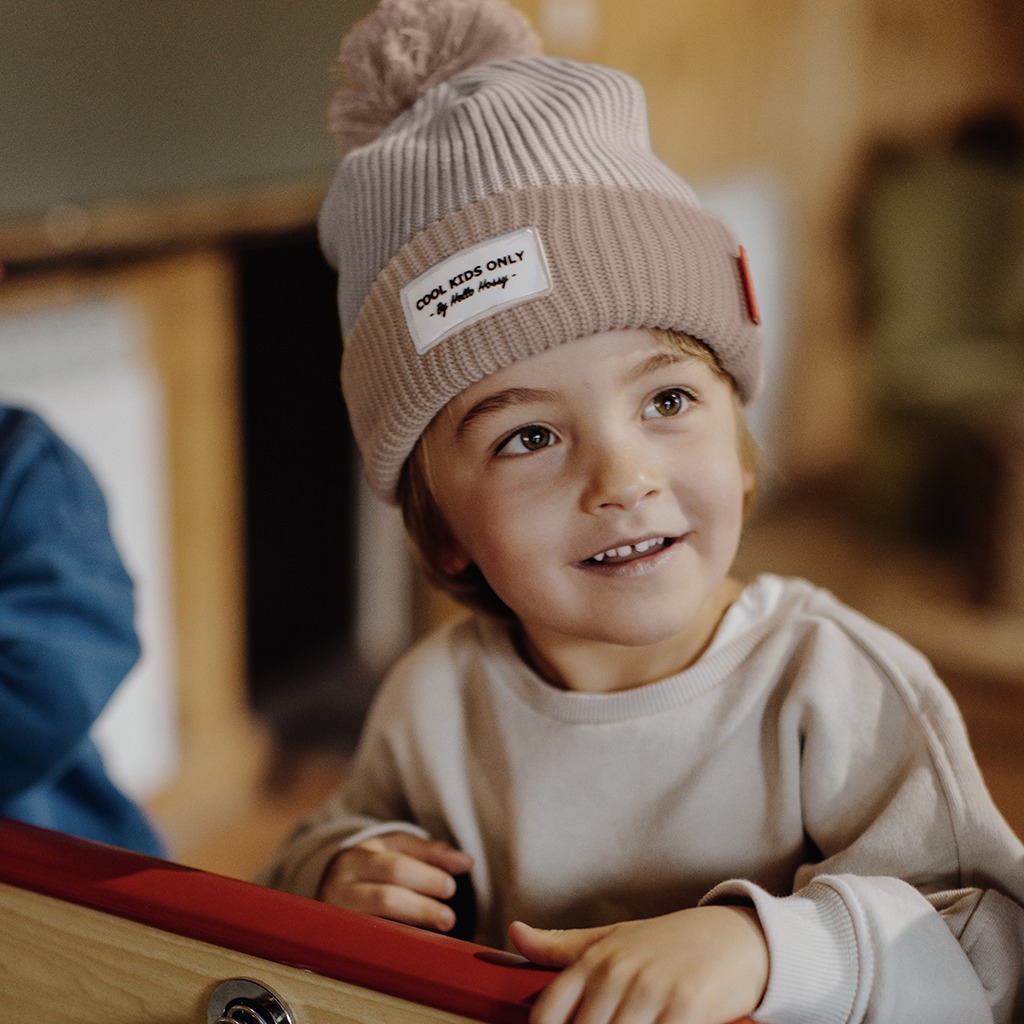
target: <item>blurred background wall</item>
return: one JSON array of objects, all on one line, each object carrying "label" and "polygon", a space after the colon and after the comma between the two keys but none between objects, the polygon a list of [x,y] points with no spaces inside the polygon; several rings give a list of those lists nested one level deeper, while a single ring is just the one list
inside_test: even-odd
[{"label": "blurred background wall", "polygon": [[[168,764],[159,779],[125,761],[124,774],[188,850],[211,822],[231,818],[280,746],[350,745],[375,678],[410,636],[447,611],[415,585],[395,522],[361,491],[336,380],[339,352],[332,280],[316,250],[314,219],[335,158],[324,117],[338,37],[371,6],[367,0],[213,0],[208,4],[106,0],[0,1],[0,398],[46,401],[92,335],[74,329],[99,308],[120,331],[136,375],[113,374],[150,403],[114,429],[147,438],[161,478],[146,484],[130,463],[99,467],[120,515],[152,519],[165,550],[137,557],[144,606],[155,605],[151,657],[158,658],[175,714],[160,713]],[[631,0],[518,0],[552,53],[615,64],[636,75],[647,88],[654,148],[734,225],[749,250],[765,314],[771,386],[752,416],[766,453],[764,505],[752,523],[739,568],[805,572],[919,643],[976,703],[979,730],[1006,721],[1006,694],[1024,682],[1024,429],[1018,368],[1024,333],[1024,255],[1021,248],[1024,7],[1016,0]],[[956,306],[936,320],[943,356],[894,338],[897,297],[913,293],[920,311]],[[950,256],[969,237],[964,266],[983,269],[972,299],[993,313],[982,348],[963,346],[966,303],[948,282],[965,278]],[[944,234],[922,230],[948,220],[925,209],[917,168],[941,179],[936,209],[959,211],[995,189],[984,216],[967,210]],[[86,450],[101,443],[95,408],[76,418],[60,402],[49,407]],[[56,321],[63,347],[49,368],[25,357],[26,340]],[[875,199],[907,188],[912,203],[881,209]],[[108,727],[111,750],[139,719]],[[981,177],[946,175],[964,156]],[[115,496],[145,488],[150,503]],[[1017,747],[998,729],[993,749]]]},{"label": "blurred background wall", "polygon": [[328,169],[333,152],[323,129],[329,70],[343,28],[370,6],[368,0],[305,0],[300,5],[279,0],[219,0],[201,5],[186,0],[134,3],[124,0],[42,0],[38,3],[0,2],[0,149],[1,153],[0,219],[36,214],[62,204],[93,204],[308,176]]}]

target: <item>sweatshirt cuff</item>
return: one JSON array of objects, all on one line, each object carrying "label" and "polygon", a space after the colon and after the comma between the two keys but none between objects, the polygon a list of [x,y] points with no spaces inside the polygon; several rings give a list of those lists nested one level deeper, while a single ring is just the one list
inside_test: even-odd
[{"label": "sweatshirt cuff", "polygon": [[803,889],[798,896],[774,897],[755,884],[741,880],[723,882],[705,896],[701,905],[743,902],[754,906],[765,934],[769,950],[770,970],[766,992],[753,1018],[775,1024],[843,1024],[852,1019],[859,1019],[858,994],[869,990],[862,983],[865,973],[870,973],[870,951],[862,949],[857,940],[857,931],[848,906],[834,887],[819,880]]}]

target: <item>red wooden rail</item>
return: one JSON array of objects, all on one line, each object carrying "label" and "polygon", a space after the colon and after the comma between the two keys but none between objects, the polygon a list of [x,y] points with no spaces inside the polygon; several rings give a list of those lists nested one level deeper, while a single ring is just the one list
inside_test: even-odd
[{"label": "red wooden rail", "polygon": [[532,1000],[551,978],[551,972],[485,947],[351,912],[249,883],[0,818],[0,882],[54,897],[193,939],[282,964],[492,1024],[526,1024]]}]

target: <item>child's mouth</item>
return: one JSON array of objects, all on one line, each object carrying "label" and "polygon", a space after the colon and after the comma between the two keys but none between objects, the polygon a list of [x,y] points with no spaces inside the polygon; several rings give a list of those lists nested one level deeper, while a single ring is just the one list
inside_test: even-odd
[{"label": "child's mouth", "polygon": [[599,553],[586,560],[584,564],[605,565],[615,565],[634,560],[665,549],[673,542],[672,538],[659,537],[661,538],[651,538],[631,544],[619,546]]}]

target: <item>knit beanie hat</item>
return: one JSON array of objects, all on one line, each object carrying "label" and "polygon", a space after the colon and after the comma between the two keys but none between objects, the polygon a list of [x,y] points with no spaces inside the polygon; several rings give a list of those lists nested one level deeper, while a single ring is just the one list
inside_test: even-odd
[{"label": "knit beanie hat", "polygon": [[342,155],[319,217],[321,246],[339,275],[338,295],[344,345],[342,387],[368,479],[376,494],[393,503],[401,468],[428,424],[453,396],[502,367],[574,339],[612,329],[662,328],[687,334],[709,347],[747,404],[758,392],[761,374],[758,316],[742,250],[722,221],[702,210],[692,189],[654,155],[650,147],[643,90],[633,78],[608,67],[540,56],[536,38],[521,16],[502,0],[386,0],[342,39],[339,66],[348,82],[333,99],[329,115]]}]

